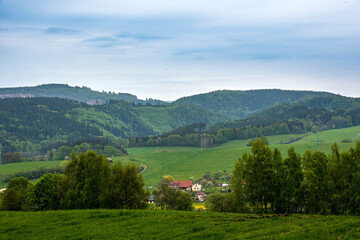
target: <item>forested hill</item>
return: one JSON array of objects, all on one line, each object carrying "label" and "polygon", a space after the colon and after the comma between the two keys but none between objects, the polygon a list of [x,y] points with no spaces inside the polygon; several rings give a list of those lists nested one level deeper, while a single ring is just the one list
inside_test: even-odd
[{"label": "forested hill", "polygon": [[102,92],[92,90],[89,88],[84,86],[82,87],[73,87],[66,84],[45,84],[40,86],[30,87],[4,88],[0,88],[0,98],[28,97],[53,97],[69,99],[87,103],[90,104],[103,104],[110,100],[122,100],[135,103],[146,104],[166,104],[165,102],[158,100],[151,99],[147,99],[146,101],[138,99],[137,96],[128,93]]},{"label": "forested hill", "polygon": [[233,121],[219,123],[207,127],[206,134],[204,131],[205,125],[201,123],[188,125],[159,136],[152,137],[132,138],[130,141],[130,146],[201,146],[212,147],[230,140],[255,138],[255,137],[285,134],[305,134],[311,131],[315,132],[330,129],[343,128],[360,125],[360,98],[351,98],[335,95],[325,95],[323,96],[310,98],[292,103],[282,103],[271,107],[246,118]]},{"label": "forested hill", "polygon": [[313,97],[333,95],[333,94],[326,92],[300,91],[296,91],[273,89],[266,89],[262,90],[235,91],[227,90],[218,91],[181,98],[174,102],[175,103],[198,105],[213,111],[238,117],[243,118],[267,108],[280,103],[290,103]]},{"label": "forested hill", "polygon": [[110,100],[107,104],[99,105],[90,105],[72,100],[56,98],[40,97],[34,98],[14,98],[0,99],[0,147],[3,151],[36,151],[39,149],[55,143],[62,142],[74,141],[85,138],[101,136],[107,136],[127,138],[138,136],[143,136],[160,134],[185,125],[198,122],[204,122],[210,124],[231,120],[228,116],[219,114],[203,108],[199,106],[179,105],[155,105],[151,106],[131,103],[124,101],[120,101]]},{"label": "forested hill", "polygon": [[[221,129],[240,128],[256,128],[256,132],[260,131],[257,135],[267,135],[293,133],[303,133],[311,130],[311,128],[315,126],[318,130],[323,130],[337,128],[343,128],[353,126],[360,125],[360,98],[353,98],[336,95],[329,95],[306,99],[292,103],[284,103],[273,106],[255,114],[245,119],[238,120],[225,123],[218,123],[211,127],[211,132],[216,132]],[[264,130],[267,125],[269,133],[265,133]]]}]

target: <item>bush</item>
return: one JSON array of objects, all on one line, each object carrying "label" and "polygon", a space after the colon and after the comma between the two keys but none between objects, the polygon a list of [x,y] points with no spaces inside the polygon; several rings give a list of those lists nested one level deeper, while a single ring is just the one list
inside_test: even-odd
[{"label": "bush", "polygon": [[252,146],[252,145],[255,141],[259,139],[261,141],[265,143],[265,145],[269,145],[268,139],[265,137],[262,137],[258,138],[253,138],[249,139],[246,146]]},{"label": "bush", "polygon": [[64,176],[57,173],[52,174],[48,173],[41,177],[39,181],[37,181],[31,192],[30,196],[29,203],[32,209],[37,210],[55,210],[59,209],[60,205],[61,194],[60,190],[62,181]]},{"label": "bush", "polygon": [[232,194],[230,193],[225,194],[219,193],[214,193],[209,195],[206,202],[205,203],[206,209],[217,212],[235,212],[234,205],[234,199]]},{"label": "bush", "polygon": [[5,193],[1,196],[0,207],[1,210],[13,210],[17,211],[22,210],[28,210],[28,200],[29,192],[30,194],[32,188],[32,184],[27,179],[23,177],[18,177],[20,178],[15,178],[10,180],[7,186]]}]

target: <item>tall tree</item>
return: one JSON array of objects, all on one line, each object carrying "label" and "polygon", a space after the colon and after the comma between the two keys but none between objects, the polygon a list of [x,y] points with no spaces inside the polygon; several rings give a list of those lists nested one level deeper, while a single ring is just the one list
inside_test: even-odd
[{"label": "tall tree", "polygon": [[303,160],[304,166],[304,180],[301,187],[304,194],[305,201],[304,208],[307,213],[317,213],[325,211],[327,203],[327,195],[325,179],[327,172],[327,167],[328,157],[323,152],[317,151],[313,153],[308,150],[304,154]]},{"label": "tall tree", "polygon": [[247,153],[243,154],[242,158],[239,159],[236,167],[234,173],[234,179],[231,184],[236,186],[234,189],[236,197],[242,194],[243,190],[239,190],[244,186],[245,195],[250,202],[261,211],[265,210],[266,213],[268,206],[273,200],[273,195],[274,188],[273,186],[275,177],[273,155],[272,157],[272,152],[262,139],[257,139],[252,145],[251,154]]},{"label": "tall tree", "polygon": [[89,209],[94,208],[105,207],[104,205],[106,201],[106,196],[109,180],[110,169],[108,160],[103,155],[98,155],[93,151],[89,151],[85,154],[76,155],[74,152],[72,155],[72,159],[67,166],[65,170],[65,195],[62,201],[62,206],[65,208]]}]

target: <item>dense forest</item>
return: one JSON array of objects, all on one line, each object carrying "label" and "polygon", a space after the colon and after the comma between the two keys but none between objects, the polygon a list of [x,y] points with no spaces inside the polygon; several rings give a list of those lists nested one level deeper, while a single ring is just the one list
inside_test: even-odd
[{"label": "dense forest", "polygon": [[266,109],[247,118],[234,121],[218,123],[207,127],[202,126],[200,133],[198,129],[193,128],[193,124],[162,135],[142,137],[135,137],[130,140],[130,146],[187,146],[212,147],[230,140],[243,139],[247,139],[256,137],[283,134],[297,134],[306,133],[312,131],[316,132],[331,129],[342,128],[360,125],[360,99],[333,95],[314,97],[291,103],[282,103]]},{"label": "dense forest", "polygon": [[233,91],[228,90],[216,91],[213,92],[186,97],[181,98],[174,102],[176,104],[185,104],[198,105],[216,112],[222,113],[242,118],[246,117],[267,108],[280,103],[290,103],[318,96],[323,96],[334,95],[326,92],[296,91],[273,89],[267,89],[263,90]]},{"label": "dense forest", "polygon": [[218,122],[230,120],[231,118],[225,115],[215,113],[211,111],[198,106],[184,105],[154,105],[154,106],[131,103],[126,101],[110,100],[107,104],[99,105],[90,105],[72,100],[56,98],[40,97],[38,98],[12,98],[0,99],[0,149],[2,153],[13,152],[30,152],[48,148],[49,145],[63,145],[78,140],[104,136],[120,139],[127,138],[134,136],[143,136],[159,134],[182,126],[196,122],[205,122],[210,125]]}]

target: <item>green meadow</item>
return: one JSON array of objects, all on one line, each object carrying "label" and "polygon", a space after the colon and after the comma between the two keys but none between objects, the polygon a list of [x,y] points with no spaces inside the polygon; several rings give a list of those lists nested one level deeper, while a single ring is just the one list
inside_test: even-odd
[{"label": "green meadow", "polygon": [[[171,175],[180,180],[188,180],[190,177],[199,178],[207,172],[214,172],[220,170],[232,171],[235,162],[245,151],[250,151],[250,147],[246,146],[247,140],[233,140],[213,148],[203,150],[199,148],[191,147],[147,147],[127,148],[130,156],[118,157],[113,158],[114,162],[119,160],[123,163],[129,162],[132,157],[148,166],[147,169],[143,174],[146,186],[155,186],[163,175]],[[335,141],[340,145],[340,150],[344,150],[354,145],[356,141],[360,140],[360,126],[355,127],[324,131],[318,133],[278,135],[267,137],[271,148],[278,147],[284,157],[286,157],[288,148],[293,146],[298,153],[302,154],[307,150],[320,150],[330,154],[331,146]],[[62,161],[45,161],[41,162],[25,162],[0,165],[0,187],[6,186],[5,182],[1,181],[1,177],[7,174],[19,172],[34,169],[41,166],[48,167],[53,167],[59,165]],[[352,143],[340,143],[344,139],[352,140]],[[300,138],[301,139],[290,144],[283,144]],[[138,166],[139,162],[134,163]]]},{"label": "green meadow", "polygon": [[[144,163],[148,166],[147,170],[143,173],[144,178],[147,186],[156,185],[163,175],[172,175],[176,179],[187,180],[191,177],[198,178],[207,172],[214,172],[220,170],[232,171],[235,162],[244,152],[252,150],[246,146],[247,140],[233,140],[213,148],[202,150],[200,148],[186,147],[146,147],[128,148],[128,152],[136,159]],[[324,131],[316,134],[309,133],[304,135],[293,135],[295,134],[271,136],[267,137],[272,150],[277,147],[286,158],[287,151],[290,147],[294,147],[297,152],[302,154],[307,150],[319,150],[330,154],[331,146],[335,141],[339,144],[340,150],[344,150],[354,145],[357,140],[359,140],[360,126],[348,128]],[[344,139],[352,139],[352,143],[339,143]],[[299,140],[290,144],[282,144],[290,141],[303,137]]]},{"label": "green meadow", "polygon": [[121,239],[214,239],[218,240],[225,239],[289,239],[293,240],[302,239],[360,239],[360,217],[350,216],[293,215],[289,216],[242,214],[203,212],[192,212],[152,210],[74,210],[70,211],[64,210],[62,211],[25,212],[0,212],[0,239]]}]

